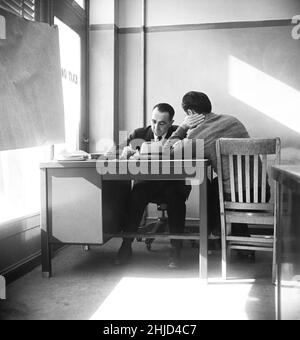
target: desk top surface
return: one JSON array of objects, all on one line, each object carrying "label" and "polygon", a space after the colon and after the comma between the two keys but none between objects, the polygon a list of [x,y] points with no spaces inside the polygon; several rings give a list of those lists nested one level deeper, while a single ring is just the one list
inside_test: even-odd
[{"label": "desk top surface", "polygon": [[208,164],[208,160],[204,159],[187,159],[183,160],[181,159],[175,160],[95,160],[73,161],[52,161],[40,163],[40,169],[55,168],[92,168],[97,167],[97,165],[101,166],[103,164],[107,164],[111,163],[112,164],[116,163],[121,164],[159,164],[163,165],[166,164],[171,166],[171,167],[179,164],[187,166],[189,165],[193,166],[196,164]]},{"label": "desk top surface", "polygon": [[300,185],[300,164],[298,165],[287,165],[273,166],[272,169],[272,177],[277,181],[284,184],[288,184],[293,185],[293,184]]}]

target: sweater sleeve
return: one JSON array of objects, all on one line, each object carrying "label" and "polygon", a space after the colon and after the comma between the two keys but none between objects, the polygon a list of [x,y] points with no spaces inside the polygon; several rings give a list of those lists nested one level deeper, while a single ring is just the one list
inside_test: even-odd
[{"label": "sweater sleeve", "polygon": [[172,148],[172,147],[177,141],[182,140],[186,137],[188,129],[185,129],[180,126],[177,129],[165,143],[164,146],[164,148]]}]

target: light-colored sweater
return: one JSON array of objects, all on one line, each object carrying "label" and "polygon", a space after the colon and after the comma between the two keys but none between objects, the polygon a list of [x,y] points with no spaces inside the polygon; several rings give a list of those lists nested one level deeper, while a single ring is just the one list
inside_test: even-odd
[{"label": "light-colored sweater", "polygon": [[[228,115],[220,115],[213,113],[211,113],[206,115],[204,122],[203,122],[195,128],[188,131],[180,126],[171,136],[170,140],[183,139],[187,134],[187,139],[193,139],[191,140],[204,139],[204,157],[210,161],[215,172],[217,172],[216,142],[218,138],[249,138],[249,134],[243,124],[235,117]],[[224,186],[224,190],[226,193],[230,193],[230,181],[229,164],[224,164],[224,172],[223,176]]]}]

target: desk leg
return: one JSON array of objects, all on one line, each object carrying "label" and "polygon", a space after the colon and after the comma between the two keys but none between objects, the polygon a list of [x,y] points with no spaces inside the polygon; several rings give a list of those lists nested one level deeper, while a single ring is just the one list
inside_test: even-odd
[{"label": "desk leg", "polygon": [[42,273],[43,277],[48,278],[50,278],[52,275],[51,260],[51,245],[49,244],[49,240],[48,236],[47,231],[42,230],[41,233],[41,246],[42,252],[41,250],[42,264]]},{"label": "desk leg", "polygon": [[49,278],[52,274],[51,269],[51,246],[49,243],[48,227],[47,209],[48,205],[47,192],[48,194],[47,185],[47,169],[41,169],[41,249],[42,269],[42,273],[43,277]]},{"label": "desk leg", "polygon": [[199,275],[201,283],[207,284],[207,277],[208,279],[207,270],[207,258],[208,254],[207,227],[207,169],[205,165],[204,170],[204,179],[199,188],[199,229],[200,233],[199,256]]}]

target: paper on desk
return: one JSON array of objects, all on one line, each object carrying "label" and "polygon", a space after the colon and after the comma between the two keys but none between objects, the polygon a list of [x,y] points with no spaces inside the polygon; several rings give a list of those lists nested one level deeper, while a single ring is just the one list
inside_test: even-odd
[{"label": "paper on desk", "polygon": [[69,152],[69,151],[64,150],[60,152],[56,158],[57,161],[84,161],[91,158],[90,154],[86,153],[86,152],[81,150],[77,150],[73,152]]}]

